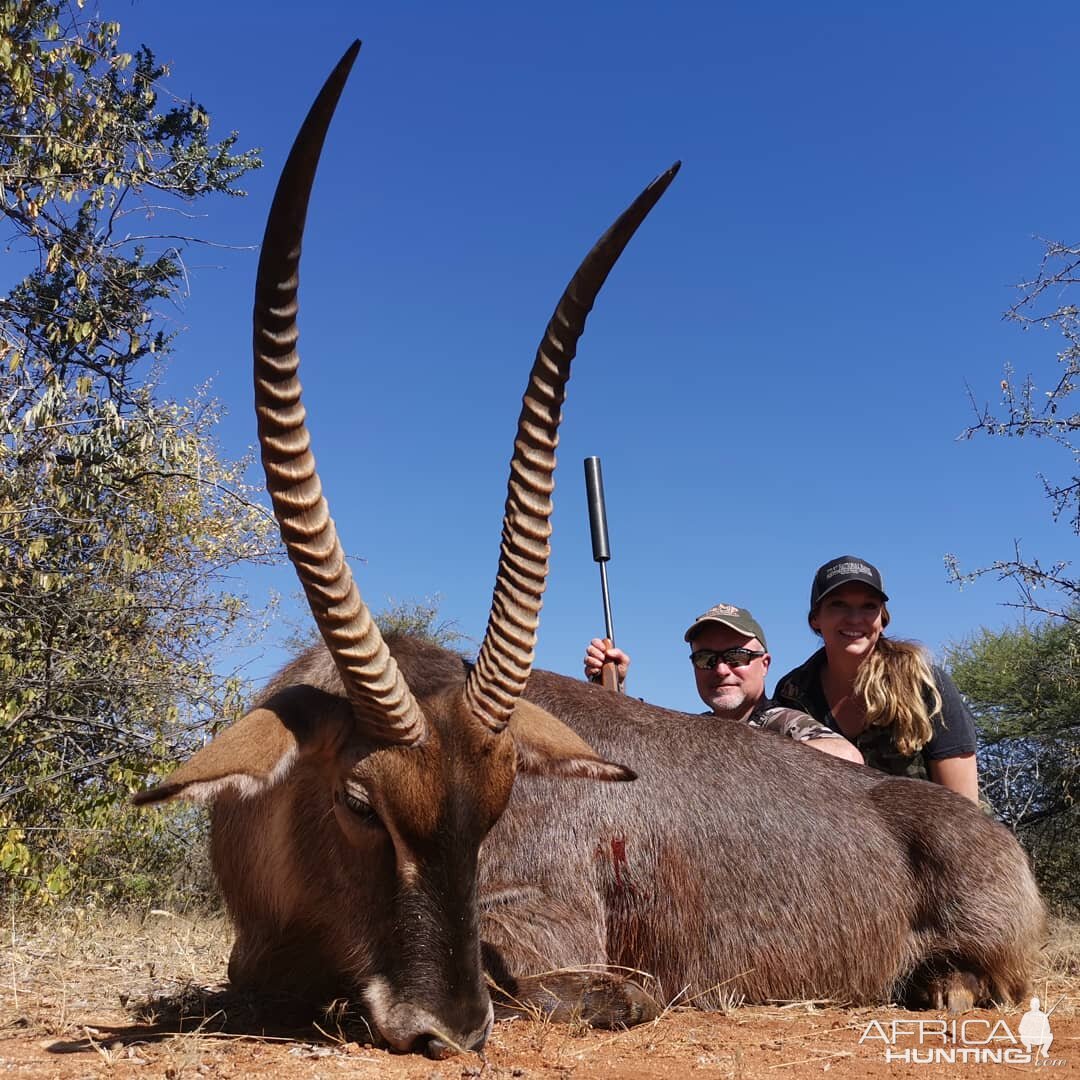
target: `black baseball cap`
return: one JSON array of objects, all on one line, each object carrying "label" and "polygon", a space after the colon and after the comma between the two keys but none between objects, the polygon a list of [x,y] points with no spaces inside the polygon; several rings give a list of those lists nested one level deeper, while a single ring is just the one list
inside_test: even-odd
[{"label": "black baseball cap", "polygon": [[810,609],[814,611],[826,595],[840,586],[852,583],[864,585],[879,593],[883,601],[888,601],[888,597],[884,590],[881,575],[877,568],[861,558],[851,555],[841,555],[821,566],[816,572],[811,590]]}]

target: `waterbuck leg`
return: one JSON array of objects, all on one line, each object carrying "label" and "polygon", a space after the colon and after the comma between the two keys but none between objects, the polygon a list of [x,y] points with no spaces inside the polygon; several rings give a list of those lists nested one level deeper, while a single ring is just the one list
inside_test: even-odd
[{"label": "waterbuck leg", "polygon": [[481,897],[483,946],[482,957],[497,1018],[541,1015],[559,1022],[585,1022],[593,1026],[608,1028],[631,1026],[654,1018],[661,1011],[655,999],[635,980],[607,971],[606,922],[600,897],[593,893],[573,905],[535,885],[510,885],[489,883]]},{"label": "waterbuck leg", "polygon": [[912,974],[906,992],[903,996],[903,1002],[908,1008],[943,1010],[956,1014],[967,1012],[979,1005],[990,1005],[992,997],[985,979],[973,971],[954,968],[943,968],[939,965],[926,965]]},{"label": "waterbuck leg", "polygon": [[572,971],[561,971],[511,980],[511,987],[493,986],[491,990],[496,1020],[519,1016],[534,1017],[541,1015],[555,1022],[566,1023],[583,1022],[598,1028],[628,1027],[654,1019],[660,1012],[660,1006],[644,989],[631,979],[604,973]]}]

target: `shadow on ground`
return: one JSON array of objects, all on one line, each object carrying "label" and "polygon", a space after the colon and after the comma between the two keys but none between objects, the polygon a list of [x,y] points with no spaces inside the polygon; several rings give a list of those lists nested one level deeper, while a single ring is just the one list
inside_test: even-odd
[{"label": "shadow on ground", "polygon": [[345,1000],[334,1001],[314,1017],[309,1006],[287,997],[257,996],[225,986],[186,984],[174,990],[157,992],[138,1002],[123,1002],[133,1021],[126,1025],[110,1024],[89,1028],[87,1037],[71,1040],[59,1040],[48,1046],[49,1053],[64,1054],[97,1051],[102,1045],[112,1047],[160,1042],[181,1035],[221,1035],[259,1040],[338,1045],[351,1042],[367,1047],[376,1047],[383,1044],[372,1032],[361,1012]]}]

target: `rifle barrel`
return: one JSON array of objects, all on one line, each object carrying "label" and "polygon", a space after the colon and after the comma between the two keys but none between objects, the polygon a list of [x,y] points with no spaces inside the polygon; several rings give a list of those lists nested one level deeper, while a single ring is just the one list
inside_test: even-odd
[{"label": "rifle barrel", "polygon": [[611,557],[609,544],[605,502],[600,457],[591,456],[584,459],[584,468],[591,537],[594,561],[599,564],[604,612],[606,637],[614,644],[614,635],[609,592],[606,571],[606,563]]}]

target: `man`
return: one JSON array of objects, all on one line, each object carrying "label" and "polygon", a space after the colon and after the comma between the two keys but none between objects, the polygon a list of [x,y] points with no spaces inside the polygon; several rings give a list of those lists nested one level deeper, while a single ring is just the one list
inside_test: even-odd
[{"label": "man", "polygon": [[[712,714],[723,719],[747,723],[753,727],[780,733],[822,752],[860,764],[864,761],[858,749],[842,736],[802,712],[773,705],[765,693],[765,677],[771,661],[762,628],[748,610],[727,604],[717,604],[698,617],[683,636],[691,648],[690,656],[699,695]],[[626,653],[602,639],[592,639],[585,655],[586,678],[597,680],[604,662],[615,662],[621,687],[627,676],[630,660]]]}]

